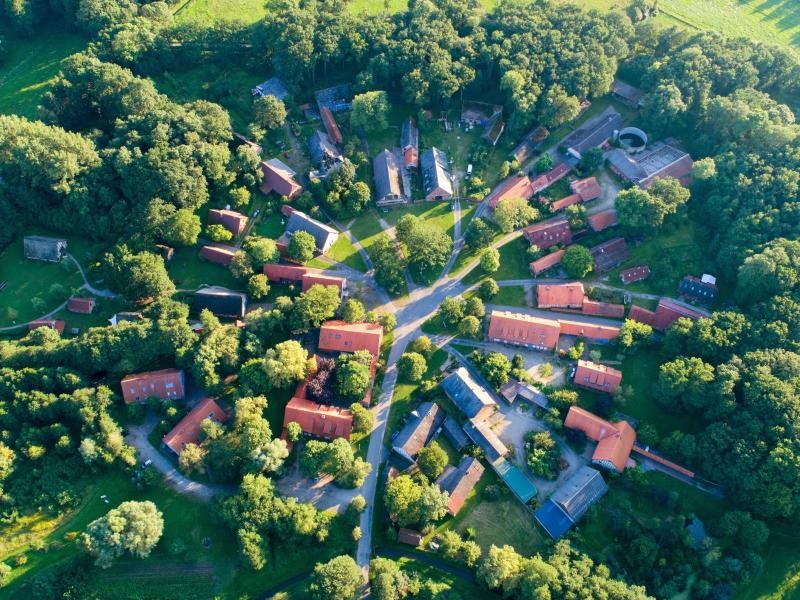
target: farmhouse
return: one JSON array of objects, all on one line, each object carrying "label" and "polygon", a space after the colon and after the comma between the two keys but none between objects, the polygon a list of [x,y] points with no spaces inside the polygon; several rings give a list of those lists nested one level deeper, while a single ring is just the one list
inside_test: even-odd
[{"label": "farmhouse", "polygon": [[586,339],[599,343],[611,341],[619,336],[620,326],[602,325],[566,319],[559,319],[560,333],[563,335],[568,335]]},{"label": "farmhouse", "polygon": [[484,472],[484,468],[476,458],[469,456],[464,456],[456,467],[448,465],[436,482],[441,490],[449,494],[448,514],[455,517],[463,506],[467,497],[477,484]]},{"label": "farmhouse", "polygon": [[575,385],[601,392],[612,394],[619,388],[622,378],[622,373],[615,369],[589,361],[579,360],[578,361],[573,380]]},{"label": "farmhouse", "polygon": [[535,129],[528,133],[514,149],[510,155],[521,165],[529,158],[538,147],[549,135],[549,130],[543,126],[537,126]]},{"label": "farmhouse", "polygon": [[68,299],[67,309],[68,311],[79,314],[91,314],[95,307],[96,303],[93,298],[76,297],[72,297]]},{"label": "farmhouse", "polygon": [[489,195],[486,199],[488,205],[490,209],[495,210],[502,200],[513,198],[522,198],[528,201],[533,195],[533,191],[530,178],[526,176],[519,176],[515,175],[506,179],[497,186]]},{"label": "farmhouse", "polygon": [[263,176],[262,184],[260,190],[266,194],[273,192],[283,197],[290,199],[294,198],[302,192],[302,186],[296,179],[296,172],[276,157],[269,160],[261,162],[261,168]]},{"label": "farmhouse", "polygon": [[402,123],[401,130],[400,147],[403,159],[403,166],[407,169],[417,169],[419,165],[419,133],[414,117],[410,117]]},{"label": "farmhouse", "polygon": [[313,163],[318,169],[319,176],[323,177],[333,170],[338,168],[343,164],[345,159],[339,150],[330,139],[326,133],[316,130],[311,136],[309,140],[309,149]]},{"label": "farmhouse", "polygon": [[324,106],[320,108],[320,115],[324,126],[331,142],[338,145],[344,141],[341,133],[331,111],[328,107]]},{"label": "farmhouse", "polygon": [[543,309],[556,308],[569,308],[580,309],[583,304],[585,293],[582,283],[576,281],[575,283],[557,284],[539,284],[537,287],[537,303],[538,307]]},{"label": "farmhouse", "polygon": [[341,438],[350,439],[352,431],[352,414],[349,410],[333,406],[323,405],[305,398],[305,391],[306,383],[302,382],[294,396],[285,407],[282,439],[286,437],[286,429],[289,423],[294,422],[298,423],[305,434],[318,438],[330,440]]},{"label": "farmhouse", "polygon": [[583,153],[592,148],[598,148],[603,146],[611,139],[615,132],[623,127],[624,122],[622,117],[613,107],[609,107],[600,115],[586,122],[578,129],[574,131],[561,142],[560,146],[566,149],[566,153],[580,160]]},{"label": "farmhouse", "polygon": [[476,420],[482,420],[494,413],[497,407],[497,403],[487,391],[473,379],[465,367],[460,367],[441,381],[441,386],[446,395],[450,398],[459,410],[468,418]]},{"label": "farmhouse", "polygon": [[612,83],[611,94],[619,101],[633,108],[641,108],[644,93],[643,91],[617,78],[615,78]]},{"label": "farmhouse", "polygon": [[610,169],[622,178],[635,184],[641,188],[648,189],[656,178],[671,177],[677,179],[685,186],[690,183],[693,160],[689,154],[675,146],[663,141],[658,141],[636,154],[629,154],[625,150],[617,148],[609,151],[606,155]]},{"label": "farmhouse", "polygon": [[435,147],[431,147],[424,151],[421,157],[421,169],[425,199],[430,201],[437,200],[447,200],[451,198],[453,194],[452,182],[447,159],[445,153]]},{"label": "farmhouse", "polygon": [[592,462],[606,468],[622,472],[626,467],[636,439],[636,431],[625,421],[611,423],[577,406],[571,406],[564,423],[565,427],[582,431],[588,439],[598,442],[592,457]]},{"label": "farmhouse", "polygon": [[211,397],[206,397],[194,408],[167,434],[162,439],[163,443],[176,454],[180,455],[186,444],[195,443],[199,440],[203,421],[209,419],[221,423],[227,422],[227,416],[218,404]]},{"label": "farmhouse", "polygon": [[302,286],[302,291],[306,291],[312,286],[316,284],[323,285],[331,285],[337,287],[342,293],[346,288],[346,278],[323,274],[319,269],[313,269],[308,267],[271,263],[266,263],[263,267],[263,274],[266,275],[270,282],[282,284],[295,284],[300,283]]},{"label": "farmhouse", "polygon": [[532,194],[538,194],[540,193],[567,175],[571,171],[571,167],[564,162],[556,164],[551,170],[537,176],[536,178],[532,179],[530,185],[532,190]]},{"label": "farmhouse", "polygon": [[292,208],[287,221],[285,233],[290,236],[297,231],[305,231],[314,237],[319,252],[324,253],[328,251],[338,239],[339,233],[337,230],[314,219],[305,213]]},{"label": "farmhouse", "polygon": [[689,300],[705,304],[712,304],[716,301],[718,293],[718,289],[716,285],[716,278],[710,275],[703,275],[701,279],[690,275],[686,275],[680,283],[678,289],[680,296]]},{"label": "farmhouse", "polygon": [[491,314],[488,335],[488,339],[492,341],[541,350],[552,350],[557,346],[560,330],[559,321],[544,319],[525,314],[494,310]]},{"label": "farmhouse", "polygon": [[429,402],[423,402],[412,412],[405,424],[392,442],[392,451],[406,469],[414,464],[417,454],[432,438],[437,429],[444,420],[445,414],[436,403]]},{"label": "farmhouse", "polygon": [[23,245],[24,255],[26,259],[52,262],[60,262],[67,254],[67,241],[63,239],[41,236],[25,236],[23,239]]},{"label": "farmhouse", "polygon": [[600,197],[602,192],[599,183],[595,177],[589,177],[571,182],[570,187],[571,191],[579,196],[581,202],[588,202],[596,199]]},{"label": "farmhouse", "polygon": [[558,212],[568,207],[581,202],[581,197],[577,194],[572,194],[558,200],[554,201],[550,204],[550,209],[554,212]]},{"label": "farmhouse", "polygon": [[492,463],[508,455],[509,451],[507,447],[492,430],[487,421],[479,419],[470,419],[463,427],[464,431],[471,441],[482,450],[486,459]]},{"label": "farmhouse", "polygon": [[629,311],[627,318],[648,325],[653,325],[655,317],[655,312],[637,305],[632,305]]},{"label": "farmhouse", "polygon": [[47,328],[56,330],[59,334],[63,334],[66,324],[64,320],[46,319],[32,320],[28,324],[29,331],[41,328]]},{"label": "farmhouse", "polygon": [[588,298],[584,298],[582,309],[582,313],[587,315],[619,319],[624,318],[625,308],[623,304],[608,303],[589,300]]},{"label": "farmhouse", "polygon": [[641,265],[627,269],[620,272],[620,279],[623,284],[626,285],[647,279],[650,275],[650,268],[646,265]]},{"label": "farmhouse", "polygon": [[543,249],[552,247],[557,244],[569,245],[572,241],[572,233],[567,220],[564,216],[556,218],[534,224],[523,229],[523,235],[529,243]]},{"label": "farmhouse", "polygon": [[667,298],[661,298],[654,315],[652,323],[653,328],[659,331],[664,331],[678,319],[682,317],[696,320],[705,317],[706,315],[690,308],[682,305],[671,299]]},{"label": "farmhouse", "polygon": [[247,216],[236,211],[225,209],[210,209],[208,215],[208,223],[221,225],[235,236],[241,235],[246,228],[248,220]]},{"label": "farmhouse", "polygon": [[573,525],[577,523],[593,504],[597,501],[609,490],[600,472],[588,466],[582,466],[561,486],[552,495],[535,513],[535,518],[552,539],[556,540],[563,536]]},{"label": "farmhouse", "polygon": [[442,432],[447,440],[449,441],[455,450],[459,452],[468,446],[470,442],[463,429],[456,419],[451,416],[447,416],[442,425]]},{"label": "farmhouse", "polygon": [[601,274],[608,272],[629,258],[630,254],[625,238],[617,237],[590,248],[590,252],[594,259],[594,269],[596,273]]},{"label": "farmhouse", "polygon": [[247,300],[245,293],[236,292],[223,287],[215,286],[211,286],[201,289],[194,293],[192,305],[195,313],[199,313],[202,309],[207,309],[217,316],[232,318],[240,318],[245,315]]},{"label": "farmhouse", "polygon": [[273,77],[258,85],[251,90],[252,95],[260,97],[271,96],[283,101],[290,95],[283,81],[277,77]]},{"label": "farmhouse", "polygon": [[120,382],[124,401],[129,404],[135,402],[143,402],[149,398],[155,397],[161,400],[177,400],[185,397],[185,381],[183,369],[163,369],[156,371],[144,372],[136,374],[126,375]]},{"label": "farmhouse", "polygon": [[611,209],[607,209],[591,215],[588,217],[587,222],[592,231],[599,232],[618,224],[618,219],[616,210],[612,208]]},{"label": "farmhouse", "polygon": [[376,194],[376,204],[381,207],[408,203],[408,199],[404,192],[399,162],[394,153],[385,149],[373,158],[373,171]]},{"label": "farmhouse", "polygon": [[530,263],[529,267],[532,274],[535,277],[544,272],[560,264],[562,258],[565,252],[566,251],[562,249],[546,255]]},{"label": "farmhouse", "polygon": [[368,350],[375,357],[379,356],[383,334],[383,328],[380,324],[370,323],[348,323],[344,321],[328,321],[321,326],[318,346],[320,350],[338,352],[355,352],[361,350]]},{"label": "farmhouse", "polygon": [[236,247],[219,244],[209,244],[201,247],[200,256],[208,261],[225,266],[229,266],[232,262],[233,258],[240,250]]}]

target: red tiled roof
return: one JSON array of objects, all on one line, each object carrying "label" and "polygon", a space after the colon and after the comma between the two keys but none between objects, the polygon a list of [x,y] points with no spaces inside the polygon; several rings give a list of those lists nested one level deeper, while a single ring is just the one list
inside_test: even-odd
[{"label": "red tiled roof", "polygon": [[287,204],[283,204],[285,205],[282,205],[280,210],[282,215],[287,217],[291,215],[294,211],[294,208]]},{"label": "red tiled roof", "polygon": [[626,285],[632,283],[644,280],[650,276],[650,270],[648,265],[640,265],[620,272],[620,278],[622,283]]},{"label": "red tiled roof", "polygon": [[302,276],[302,291],[306,291],[315,284],[326,286],[336,286],[341,292],[345,287],[346,283],[346,279],[341,277],[326,275],[314,272],[310,272]]},{"label": "red tiled roof", "polygon": [[301,282],[304,275],[312,270],[306,267],[273,263],[265,263],[263,267],[263,273],[270,282],[282,283],[295,282]]},{"label": "red tiled roof", "polygon": [[475,457],[465,457],[456,468],[448,467],[449,471],[445,471],[438,481],[441,489],[449,493],[448,512],[451,516],[456,516],[463,506],[469,493],[474,489],[484,472],[484,467]]},{"label": "red tiled roof", "polygon": [[566,251],[562,249],[549,254],[538,259],[529,264],[531,272],[534,277],[547,270],[559,264],[565,252]]},{"label": "red tiled roof", "polygon": [[578,360],[577,366],[573,380],[576,385],[611,394],[615,392],[620,386],[622,378],[622,373],[615,369],[588,361]]},{"label": "red tiled roof", "polygon": [[208,261],[227,266],[229,266],[234,256],[239,250],[234,247],[214,244],[216,245],[206,245],[201,248],[200,252],[200,256]]},{"label": "red tiled roof", "polygon": [[210,209],[208,215],[208,224],[220,224],[234,235],[239,235],[245,230],[248,220],[247,216],[239,212],[225,209]]},{"label": "red tiled roof", "polygon": [[39,320],[35,320],[28,323],[29,330],[39,329],[37,328],[45,327],[56,330],[59,334],[63,334],[66,325],[65,321],[61,320],[49,319],[43,319]]},{"label": "red tiled roof", "polygon": [[343,140],[342,135],[334,118],[332,113],[329,108],[323,106],[320,110],[320,115],[329,137],[334,144],[341,144]]},{"label": "red tiled roof", "polygon": [[171,399],[180,399],[184,397],[184,372],[179,369],[164,369],[160,370],[127,375],[120,382],[124,401],[128,403],[145,401],[148,397],[156,397],[162,400]]},{"label": "red tiled roof", "polygon": [[564,423],[566,427],[583,431],[589,439],[599,442],[591,459],[609,468],[613,468],[620,472],[624,470],[636,439],[636,432],[627,422],[623,421],[613,424],[579,407],[571,406]]},{"label": "red tiled roof", "polygon": [[575,283],[555,284],[539,284],[537,287],[537,303],[539,308],[581,308],[583,304],[585,293],[582,283],[576,281]]},{"label": "red tiled roof", "polygon": [[405,528],[400,528],[398,531],[398,542],[403,543],[408,545],[417,546],[421,545],[423,538],[422,534],[417,531]]},{"label": "red tiled roof", "polygon": [[405,148],[403,152],[403,156],[404,166],[409,167],[418,167],[419,161],[418,149],[410,146]]},{"label": "red tiled roof", "polygon": [[654,312],[637,305],[632,305],[627,318],[648,325],[653,325],[655,314]]},{"label": "red tiled roof", "polygon": [[571,168],[567,164],[562,162],[554,166],[551,170],[536,177],[535,179],[531,180],[531,188],[533,194],[537,194],[548,188],[552,184],[566,176],[570,172]]},{"label": "red tiled roof", "polygon": [[558,321],[539,318],[530,315],[500,311],[492,311],[490,321],[488,335],[490,339],[508,343],[539,348],[552,349],[557,346],[560,330]]},{"label": "red tiled roof", "polygon": [[381,324],[367,323],[348,323],[344,321],[327,321],[320,329],[318,349],[328,351],[351,352],[362,350],[368,350],[375,356],[379,356],[383,332]]},{"label": "red tiled roof", "polygon": [[176,454],[180,454],[187,443],[195,443],[199,440],[202,422],[208,418],[224,424],[227,420],[227,416],[218,404],[211,397],[205,398],[194,408],[166,435],[162,439],[163,443]]},{"label": "red tiled roof", "polygon": [[583,313],[588,315],[612,318],[620,319],[624,318],[625,310],[625,306],[622,304],[616,304],[593,301],[585,298],[583,303],[582,310]]},{"label": "red tiled roof", "polygon": [[609,341],[619,336],[620,327],[607,325],[602,325],[564,319],[559,319],[560,329],[560,333],[564,335],[570,335],[598,341]]},{"label": "red tiled roof", "polygon": [[614,208],[610,209],[604,210],[589,216],[587,220],[590,227],[593,231],[598,232],[618,224],[617,212]]},{"label": "red tiled roof", "polygon": [[305,396],[305,382],[299,386],[295,396],[291,399],[285,408],[283,426],[285,432],[287,425],[291,422],[297,422],[304,433],[320,438],[332,440],[342,437],[349,440],[352,432],[352,414],[349,410],[333,406],[323,405],[299,396]]},{"label": "red tiled roof", "polygon": [[551,202],[550,209],[555,212],[559,211],[568,207],[572,205],[577,204],[582,201],[581,197],[577,194],[572,194],[558,200]]},{"label": "red tiled roof", "polygon": [[595,261],[595,272],[601,274],[606,272],[628,259],[630,253],[626,241],[621,237],[615,237],[589,249]]},{"label": "red tiled roof", "polygon": [[89,314],[94,310],[95,304],[95,300],[92,298],[70,297],[68,302],[67,309],[68,311],[81,314]]},{"label": "red tiled roof", "polygon": [[522,198],[528,201],[533,195],[533,190],[531,186],[531,180],[526,176],[521,177],[514,175],[502,181],[487,197],[486,200],[490,209],[495,210],[501,200],[513,198]]},{"label": "red tiled roof", "polygon": [[273,191],[280,195],[291,199],[302,193],[302,185],[294,178],[293,171],[281,161],[275,159],[261,162],[261,168],[263,177],[262,184],[260,188],[262,192],[266,194]]},{"label": "red tiled roof", "polygon": [[548,248],[559,243],[568,244],[572,243],[572,234],[566,217],[558,217],[556,218],[534,224],[523,229],[523,234],[528,242],[541,248]]},{"label": "red tiled roof", "polygon": [[683,317],[696,320],[705,316],[701,313],[692,309],[679,304],[668,298],[661,298],[655,313],[652,324],[653,328],[663,332],[679,318]]},{"label": "red tiled roof", "polygon": [[574,181],[570,184],[570,189],[580,197],[581,201],[586,202],[596,199],[601,196],[601,188],[596,178],[594,177],[587,178]]}]

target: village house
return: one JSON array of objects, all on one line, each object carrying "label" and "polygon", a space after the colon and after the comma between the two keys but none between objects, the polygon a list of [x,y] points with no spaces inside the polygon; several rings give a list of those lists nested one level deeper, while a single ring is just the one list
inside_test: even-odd
[{"label": "village house", "polygon": [[615,78],[612,83],[611,94],[619,101],[633,108],[641,108],[644,92],[640,89],[635,87],[617,78]]},{"label": "village house", "polygon": [[392,449],[393,455],[404,469],[413,466],[419,451],[427,445],[445,418],[445,414],[436,403],[429,402],[423,402],[411,413],[402,429],[397,434],[392,441]]},{"label": "village house", "polygon": [[581,202],[580,196],[577,194],[572,194],[565,197],[555,201],[551,202],[550,207],[551,212],[558,212],[567,208],[568,207]]},{"label": "village house", "polygon": [[622,380],[622,372],[607,366],[584,360],[578,360],[577,365],[573,379],[575,385],[596,391],[612,394],[619,388]]},{"label": "village house", "polygon": [[246,229],[248,221],[248,217],[240,212],[226,209],[210,209],[208,213],[208,224],[220,224],[231,233],[235,236],[242,234]]},{"label": "village house", "polygon": [[266,275],[268,280],[273,283],[288,285],[301,284],[302,291],[306,291],[314,285],[334,286],[338,288],[341,296],[346,290],[346,286],[347,282],[346,278],[326,274],[320,270],[302,266],[298,266],[273,263],[266,263],[263,267],[263,274]]},{"label": "village house", "polygon": [[546,249],[559,244],[569,245],[572,241],[572,233],[567,220],[565,217],[557,217],[528,226],[523,229],[523,235],[529,243],[542,249]]},{"label": "village house", "polygon": [[68,240],[43,236],[25,236],[23,239],[23,251],[26,259],[53,262],[60,262],[67,254]]},{"label": "village house", "polygon": [[514,198],[520,198],[529,200],[534,194],[530,178],[527,176],[514,175],[502,181],[486,198],[488,206],[491,210],[495,210],[502,200]]},{"label": "village house", "polygon": [[616,148],[605,154],[609,167],[612,171],[625,180],[633,183],[643,189],[648,189],[657,178],[672,177],[680,181],[682,185],[688,186],[691,181],[691,173],[693,165],[693,160],[689,154],[677,147],[663,141],[658,141],[635,154],[630,154],[621,148]]},{"label": "village house", "polygon": [[345,159],[339,150],[324,131],[315,130],[309,139],[309,149],[313,164],[317,167],[317,172],[313,175],[324,177],[333,170],[337,169],[343,164]]},{"label": "village house", "polygon": [[509,453],[509,449],[502,441],[492,430],[489,424],[485,419],[474,418],[469,420],[462,426],[465,433],[472,443],[479,447],[483,452],[485,458],[491,463],[504,459]]},{"label": "village house", "polygon": [[623,304],[619,304],[594,301],[584,297],[583,305],[581,310],[583,314],[594,316],[618,319],[624,319],[625,307]]},{"label": "village house", "polygon": [[456,467],[448,465],[436,482],[442,491],[449,493],[449,499],[447,507],[448,514],[455,517],[463,506],[467,497],[474,489],[484,472],[484,468],[478,459],[470,456],[464,456]]},{"label": "village house", "polygon": [[383,327],[376,323],[350,323],[336,320],[324,323],[320,329],[318,348],[323,351],[334,352],[354,352],[367,349],[374,357],[379,357],[383,335]]},{"label": "village house", "polygon": [[669,298],[661,298],[654,315],[652,323],[653,328],[659,331],[664,331],[678,319],[682,317],[696,320],[705,317],[706,315],[690,308],[682,305]]},{"label": "village house", "polygon": [[211,397],[206,397],[194,408],[168,433],[162,439],[162,443],[178,456],[187,444],[199,442],[203,422],[207,419],[224,424],[227,420],[227,415],[217,403]]},{"label": "village house", "polygon": [[592,457],[592,462],[610,470],[621,472],[628,466],[632,450],[636,440],[636,432],[625,420],[613,424],[577,406],[571,406],[564,423],[565,427],[582,431],[589,440],[598,442]]},{"label": "village house", "polygon": [[314,237],[319,252],[324,253],[330,249],[339,237],[339,231],[314,219],[305,213],[284,205],[283,208],[290,209],[283,213],[288,213],[288,217],[284,236],[289,237],[297,231],[305,231]]},{"label": "village house", "polygon": [[621,271],[620,274],[620,280],[625,285],[641,281],[648,278],[651,273],[649,266],[645,265],[640,265]]},{"label": "village house", "polygon": [[421,169],[425,199],[429,201],[440,200],[449,200],[453,194],[452,182],[447,159],[445,153],[434,147],[426,149],[422,154],[421,159]]},{"label": "village house", "polygon": [[710,275],[704,274],[701,279],[690,275],[686,275],[679,284],[678,291],[680,296],[688,300],[704,304],[711,305],[716,301],[718,294],[718,289],[716,283],[716,278]]},{"label": "village house", "polygon": [[305,388],[307,384],[303,381],[298,388],[294,396],[287,404],[284,411],[283,430],[282,439],[286,438],[286,430],[289,423],[296,422],[304,433],[313,437],[328,440],[340,438],[350,439],[352,432],[352,414],[350,410],[334,406],[320,404],[305,397]]},{"label": "village house", "polygon": [[584,301],[585,293],[582,283],[578,282],[573,283],[557,284],[541,284],[537,285],[537,306],[542,309],[560,308],[563,309],[581,309]]},{"label": "village house", "polygon": [[136,402],[140,403],[152,397],[162,400],[178,400],[185,397],[185,382],[184,371],[180,369],[163,369],[159,370],[127,375],[121,380],[120,384],[124,401],[128,404]]},{"label": "village house", "polygon": [[64,332],[66,325],[65,321],[53,319],[39,319],[28,322],[28,327],[29,331],[41,328],[47,328],[55,330],[61,335]]},{"label": "village house", "polygon": [[407,203],[409,199],[404,192],[400,166],[396,156],[389,149],[385,149],[373,158],[373,172],[376,194],[376,203],[379,207],[398,205]]},{"label": "village house", "polygon": [[302,186],[296,179],[296,172],[287,165],[277,158],[261,162],[261,169],[263,177],[260,189],[263,193],[267,194],[273,192],[285,198],[292,199],[299,195],[302,191]]},{"label": "village house", "polygon": [[530,270],[533,276],[536,277],[540,274],[560,264],[563,256],[565,253],[565,249],[561,249],[546,255],[534,261],[529,264]]},{"label": "village house", "polygon": [[209,244],[201,247],[200,251],[200,255],[202,258],[211,262],[225,266],[229,266],[232,262],[233,258],[240,250],[237,247],[220,244]]},{"label": "village house", "polygon": [[552,167],[552,169],[533,178],[530,183],[530,187],[533,195],[539,194],[552,185],[569,174],[571,168],[567,163],[561,162]]},{"label": "village house", "polygon": [[247,303],[247,298],[245,294],[222,287],[218,286],[209,286],[196,291],[193,296],[192,308],[195,314],[199,314],[203,309],[207,309],[215,315],[219,317],[234,318],[241,318],[245,315]]},{"label": "village house", "polygon": [[529,315],[504,311],[492,310],[487,338],[491,341],[541,350],[553,350],[557,345],[560,333],[560,326],[558,321],[540,318]]},{"label": "village house", "polygon": [[417,169],[419,165],[419,132],[415,121],[413,117],[408,117],[402,124],[401,128],[400,147],[403,159],[403,166],[408,170]]},{"label": "village house", "polygon": [[624,122],[623,118],[613,107],[609,107],[601,114],[594,118],[589,120],[561,141],[560,146],[566,149],[566,153],[577,159],[582,158],[582,154],[592,148],[604,147],[613,136],[615,131],[622,129]]},{"label": "village house", "polygon": [[620,326],[604,325],[560,318],[558,321],[561,335],[567,335],[592,341],[596,343],[606,343],[615,339],[619,336]]},{"label": "village house", "polygon": [[610,208],[591,215],[587,219],[587,223],[590,229],[595,232],[600,232],[610,227],[618,225],[618,219],[616,210],[614,208]]},{"label": "village house", "polygon": [[602,274],[607,272],[618,266],[630,257],[630,253],[626,241],[621,237],[616,237],[593,247],[589,249],[591,254],[594,259],[594,269],[597,274]]},{"label": "village house", "polygon": [[469,419],[482,420],[493,414],[497,408],[497,404],[490,394],[472,378],[466,368],[459,367],[441,382],[442,389],[460,411]]},{"label": "village house", "polygon": [[570,190],[579,197],[581,202],[588,202],[596,199],[600,197],[602,193],[601,187],[595,176],[577,180],[570,183]]},{"label": "village house", "polygon": [[68,301],[67,308],[68,311],[79,314],[91,314],[96,306],[95,298],[74,297],[70,297]]},{"label": "village house", "polygon": [[535,513],[536,520],[553,540],[558,540],[582,518],[591,506],[597,502],[609,490],[600,472],[588,466],[581,466],[570,478],[565,481]]}]

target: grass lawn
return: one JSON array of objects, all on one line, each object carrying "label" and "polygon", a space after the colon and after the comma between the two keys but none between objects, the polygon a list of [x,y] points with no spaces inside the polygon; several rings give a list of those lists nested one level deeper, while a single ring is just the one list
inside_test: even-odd
[{"label": "grass lawn", "polygon": [[195,290],[203,285],[218,285],[234,289],[243,289],[242,285],[235,279],[227,268],[221,265],[204,260],[199,256],[197,247],[177,248],[174,257],[167,265],[169,274],[178,289]]},{"label": "grass lawn", "polygon": [[285,229],[285,223],[279,212],[271,215],[261,217],[255,227],[256,233],[260,236],[275,239],[279,238],[283,233]]},{"label": "grass lawn", "polygon": [[366,266],[358,250],[348,237],[344,234],[340,234],[337,240],[327,253],[329,257],[354,269],[361,272],[366,272]]},{"label": "grass lawn", "polygon": [[487,273],[478,265],[464,277],[462,281],[466,285],[471,285],[479,282],[486,277],[490,277],[498,281],[506,280],[525,279],[531,278],[529,267],[529,263],[526,257],[527,249],[529,245],[522,236],[508,242],[499,248],[500,256],[500,267],[498,271],[494,273]]},{"label": "grass lawn", "polygon": [[377,239],[380,234],[384,232],[378,220],[378,213],[373,209],[369,209],[355,219],[350,228],[351,233],[356,237],[368,253],[372,245]]},{"label": "grass lawn", "polygon": [[610,285],[620,285],[619,272],[630,267],[647,264],[651,270],[651,276],[645,280],[624,287],[632,291],[654,294],[674,295],[681,280],[687,274],[698,276],[703,273],[716,273],[713,256],[706,251],[707,241],[703,239],[701,230],[686,217],[679,225],[668,225],[655,236],[645,240],[637,245],[631,245],[630,259],[607,274]]},{"label": "grass lawn", "polygon": [[[478,531],[475,540],[485,551],[491,544],[501,546],[507,544],[512,546],[522,554],[527,556],[543,551],[549,545],[543,534],[536,528],[533,517],[518,501],[509,494],[498,501],[483,501],[474,506],[464,507],[470,509],[456,526],[457,531],[463,533],[469,526]],[[491,472],[496,482],[496,476]],[[461,517],[461,512],[457,517]]]},{"label": "grass lawn", "polygon": [[449,234],[452,239],[454,230],[454,215],[448,202],[437,202],[431,203],[425,202],[404,207],[399,209],[393,210],[383,215],[384,220],[392,226],[396,226],[401,218],[407,214],[411,214],[421,218],[424,222],[435,225]]},{"label": "grass lawn", "polygon": [[17,38],[8,34],[0,24],[0,35],[6,36],[8,53],[0,69],[0,113],[15,114],[30,118],[34,117],[42,94],[46,91],[59,70],[62,59],[81,50],[86,46],[87,39],[78,33],[44,29],[39,30],[35,36],[28,38]]},{"label": "grass lawn", "polygon": [[[501,286],[498,294],[493,297],[488,301],[494,304],[506,306],[528,307],[529,306],[526,300],[525,288],[522,286]],[[464,296],[468,297],[471,295],[476,295],[476,292],[470,292]]]},{"label": "grass lawn", "polygon": [[266,15],[265,0],[186,0],[178,5],[174,13],[177,23],[196,22],[210,24],[216,21],[229,20],[238,20],[247,23],[254,23]]},{"label": "grass lawn", "polygon": [[482,600],[488,598],[497,598],[497,595],[480,587],[434,567],[419,561],[403,557],[398,560],[402,571],[409,574],[417,574],[421,580],[431,580],[437,583],[448,585],[453,593],[463,600]]}]

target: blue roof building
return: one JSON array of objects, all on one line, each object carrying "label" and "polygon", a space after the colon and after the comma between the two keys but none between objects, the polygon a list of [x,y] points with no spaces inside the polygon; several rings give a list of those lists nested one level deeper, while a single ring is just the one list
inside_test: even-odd
[{"label": "blue roof building", "polygon": [[587,466],[583,466],[560,487],[553,494],[535,513],[536,520],[555,541],[566,533],[586,512],[589,508],[607,492],[608,488],[599,471]]}]

